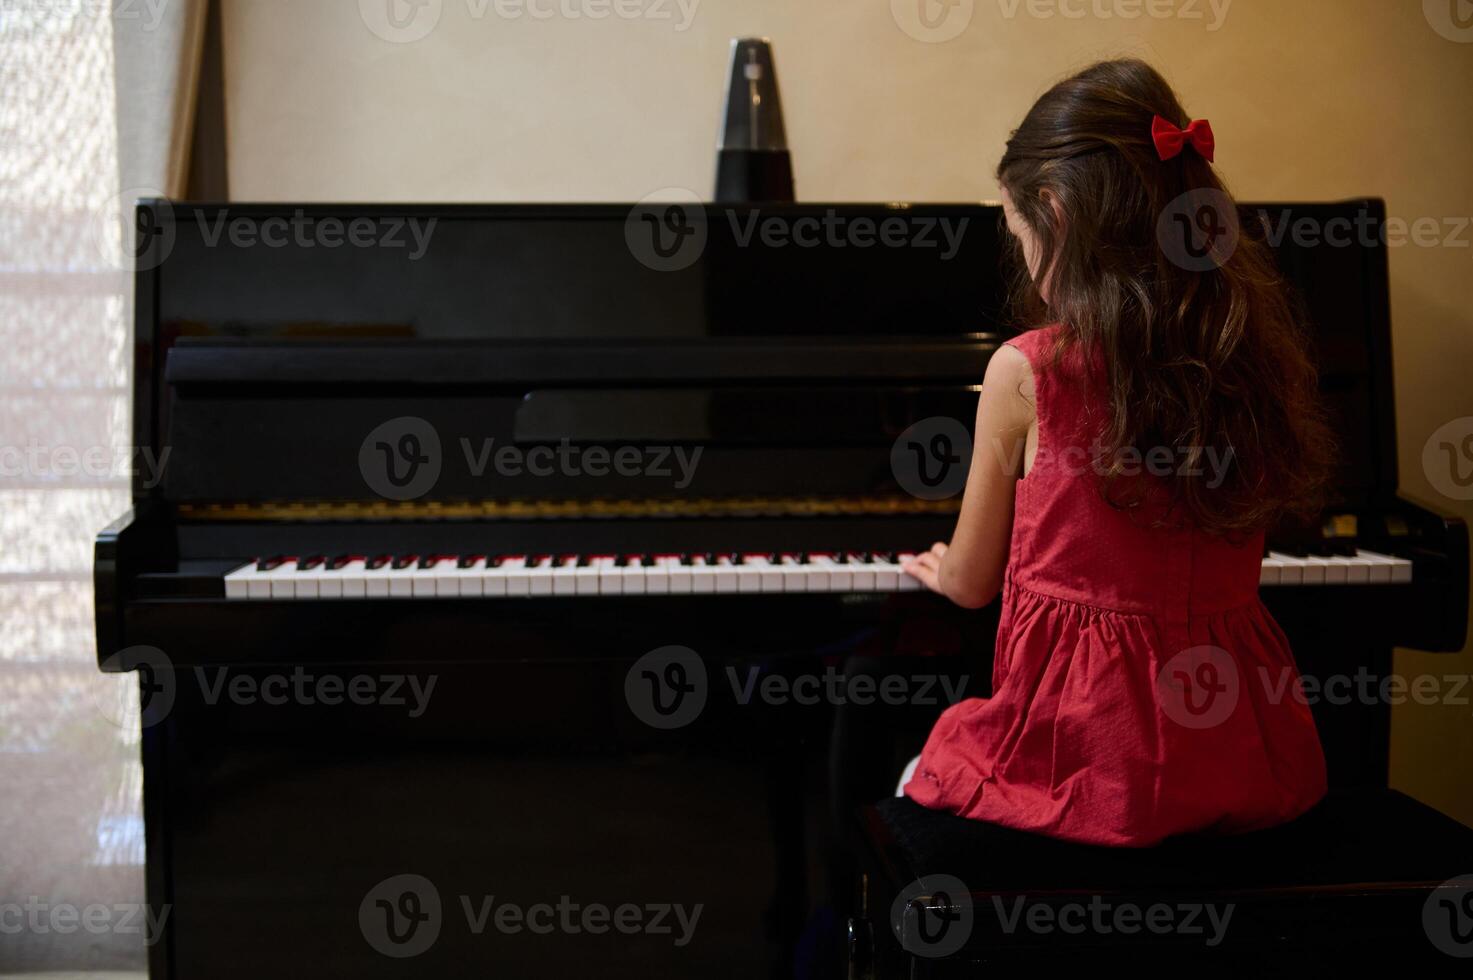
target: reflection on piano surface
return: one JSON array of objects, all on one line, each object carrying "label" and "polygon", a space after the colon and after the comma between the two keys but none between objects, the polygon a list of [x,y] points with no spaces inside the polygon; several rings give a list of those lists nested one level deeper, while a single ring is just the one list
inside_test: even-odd
[{"label": "reflection on piano surface", "polygon": [[[714,684],[701,715],[679,730],[654,730],[629,710],[625,677],[639,657],[675,643],[696,651],[711,673],[924,672],[971,680],[964,693],[984,694],[997,611],[955,609],[899,572],[905,555],[949,536],[957,502],[906,495],[890,462],[896,437],[923,418],[972,420],[978,383],[1003,334],[997,209],[983,206],[783,206],[760,209],[762,218],[951,224],[956,248],[769,244],[739,235],[757,209],[709,209],[699,256],[664,272],[642,262],[627,240],[629,209],[614,206],[384,207],[152,205],[154,238],[137,281],[135,440],[169,459],[161,480],[137,480],[132,512],[99,536],[96,551],[97,646],[104,669],[173,669],[171,709],[143,732],[150,901],[175,909],[152,953],[155,976],[258,976],[277,968],[391,976],[407,963],[428,976],[490,966],[513,975],[599,961],[608,975],[790,974],[795,955],[832,940],[846,899],[839,830],[852,804],[885,795],[941,705],[850,709],[739,704]],[[1306,298],[1345,458],[1323,527],[1275,531],[1263,561],[1264,598],[1289,634],[1305,675],[1388,671],[1392,645],[1458,650],[1466,631],[1467,537],[1460,522],[1397,497],[1385,247],[1312,249],[1284,243],[1279,260]],[[482,936],[451,926],[462,895],[703,903],[693,941],[679,949],[654,937]],[[424,713],[411,719],[365,706],[237,704],[193,683],[214,669],[254,678],[288,669],[339,679],[387,669],[442,677]],[[409,871],[436,882],[447,918],[433,947],[402,964],[365,943],[358,910],[376,884]],[[304,221],[435,222],[421,257],[387,247],[268,247],[209,234],[221,217],[258,222],[300,214]],[[1385,784],[1389,713],[1385,705],[1315,706],[1335,785]],[[503,447],[699,448],[685,482],[644,471],[513,470],[483,463]],[[1340,214],[1383,219],[1380,202],[1283,206],[1321,221]],[[412,467],[375,472],[379,444]]]}]

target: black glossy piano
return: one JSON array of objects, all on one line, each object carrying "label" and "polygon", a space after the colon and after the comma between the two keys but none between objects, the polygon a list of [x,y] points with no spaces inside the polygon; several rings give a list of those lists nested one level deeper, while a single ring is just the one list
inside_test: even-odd
[{"label": "black glossy piano", "polygon": [[[602,976],[834,976],[847,891],[841,825],[855,805],[884,795],[950,699],[987,693],[996,610],[960,611],[899,574],[900,559],[949,535],[959,498],[935,491],[937,468],[958,465],[962,439],[936,439],[947,419],[969,430],[984,366],[1006,333],[995,206],[782,205],[769,207],[144,205],[136,293],[134,438],[162,465],[135,476],[132,510],[98,537],[95,574],[99,662],[105,671],[139,671],[149,903],[170,911],[150,953],[151,976],[546,974],[595,965]],[[1278,252],[1315,325],[1324,387],[1341,429],[1342,469],[1322,526],[1272,537],[1263,594],[1290,635],[1306,675],[1386,675],[1393,645],[1457,651],[1467,631],[1468,537],[1458,520],[1398,497],[1385,247],[1299,248],[1286,241]],[[1386,785],[1389,707],[1324,703],[1315,707],[1336,786]],[[1378,200],[1266,207],[1276,215],[1384,219]]]}]

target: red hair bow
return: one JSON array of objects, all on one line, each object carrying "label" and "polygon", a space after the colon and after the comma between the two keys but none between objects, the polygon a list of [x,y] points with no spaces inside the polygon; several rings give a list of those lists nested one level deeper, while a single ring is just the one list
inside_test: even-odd
[{"label": "red hair bow", "polygon": [[1184,131],[1163,117],[1155,115],[1152,124],[1152,138],[1160,159],[1166,161],[1179,155],[1188,143],[1207,161],[1214,161],[1215,140],[1210,124],[1207,120],[1193,120]]}]

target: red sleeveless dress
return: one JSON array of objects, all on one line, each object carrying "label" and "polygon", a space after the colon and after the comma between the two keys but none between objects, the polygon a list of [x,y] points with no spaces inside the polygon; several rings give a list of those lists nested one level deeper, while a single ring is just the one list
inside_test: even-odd
[{"label": "red sleeveless dress", "polygon": [[1324,758],[1310,711],[1298,694],[1299,675],[1285,637],[1258,597],[1262,534],[1238,547],[1193,528],[1161,530],[1112,507],[1101,498],[1091,450],[1102,404],[1077,352],[1050,366],[1049,350],[1057,328],[1043,328],[1011,341],[1033,365],[1039,440],[1034,465],[1015,488],[1015,514],[994,659],[992,697],[962,700],[941,714],[904,792],[921,805],[1049,836],[1099,845],[1146,846],[1178,833],[1235,833],[1277,825],[1302,813],[1322,797],[1326,787]]}]

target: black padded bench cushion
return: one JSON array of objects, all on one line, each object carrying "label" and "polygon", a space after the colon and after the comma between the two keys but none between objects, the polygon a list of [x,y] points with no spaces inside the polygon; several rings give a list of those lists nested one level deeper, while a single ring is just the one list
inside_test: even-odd
[{"label": "black padded bench cushion", "polygon": [[1299,819],[1277,828],[1243,835],[1175,838],[1153,848],[1121,849],[1074,844],[926,809],[905,798],[892,798],[866,810],[867,834],[873,843],[893,842],[893,850],[908,867],[893,869],[905,880],[928,874],[954,875],[975,891],[1078,889],[1122,890],[1212,886],[1217,889],[1267,889],[1400,882],[1440,883],[1459,875],[1473,873],[1473,830],[1403,794],[1388,789],[1331,795]]}]

